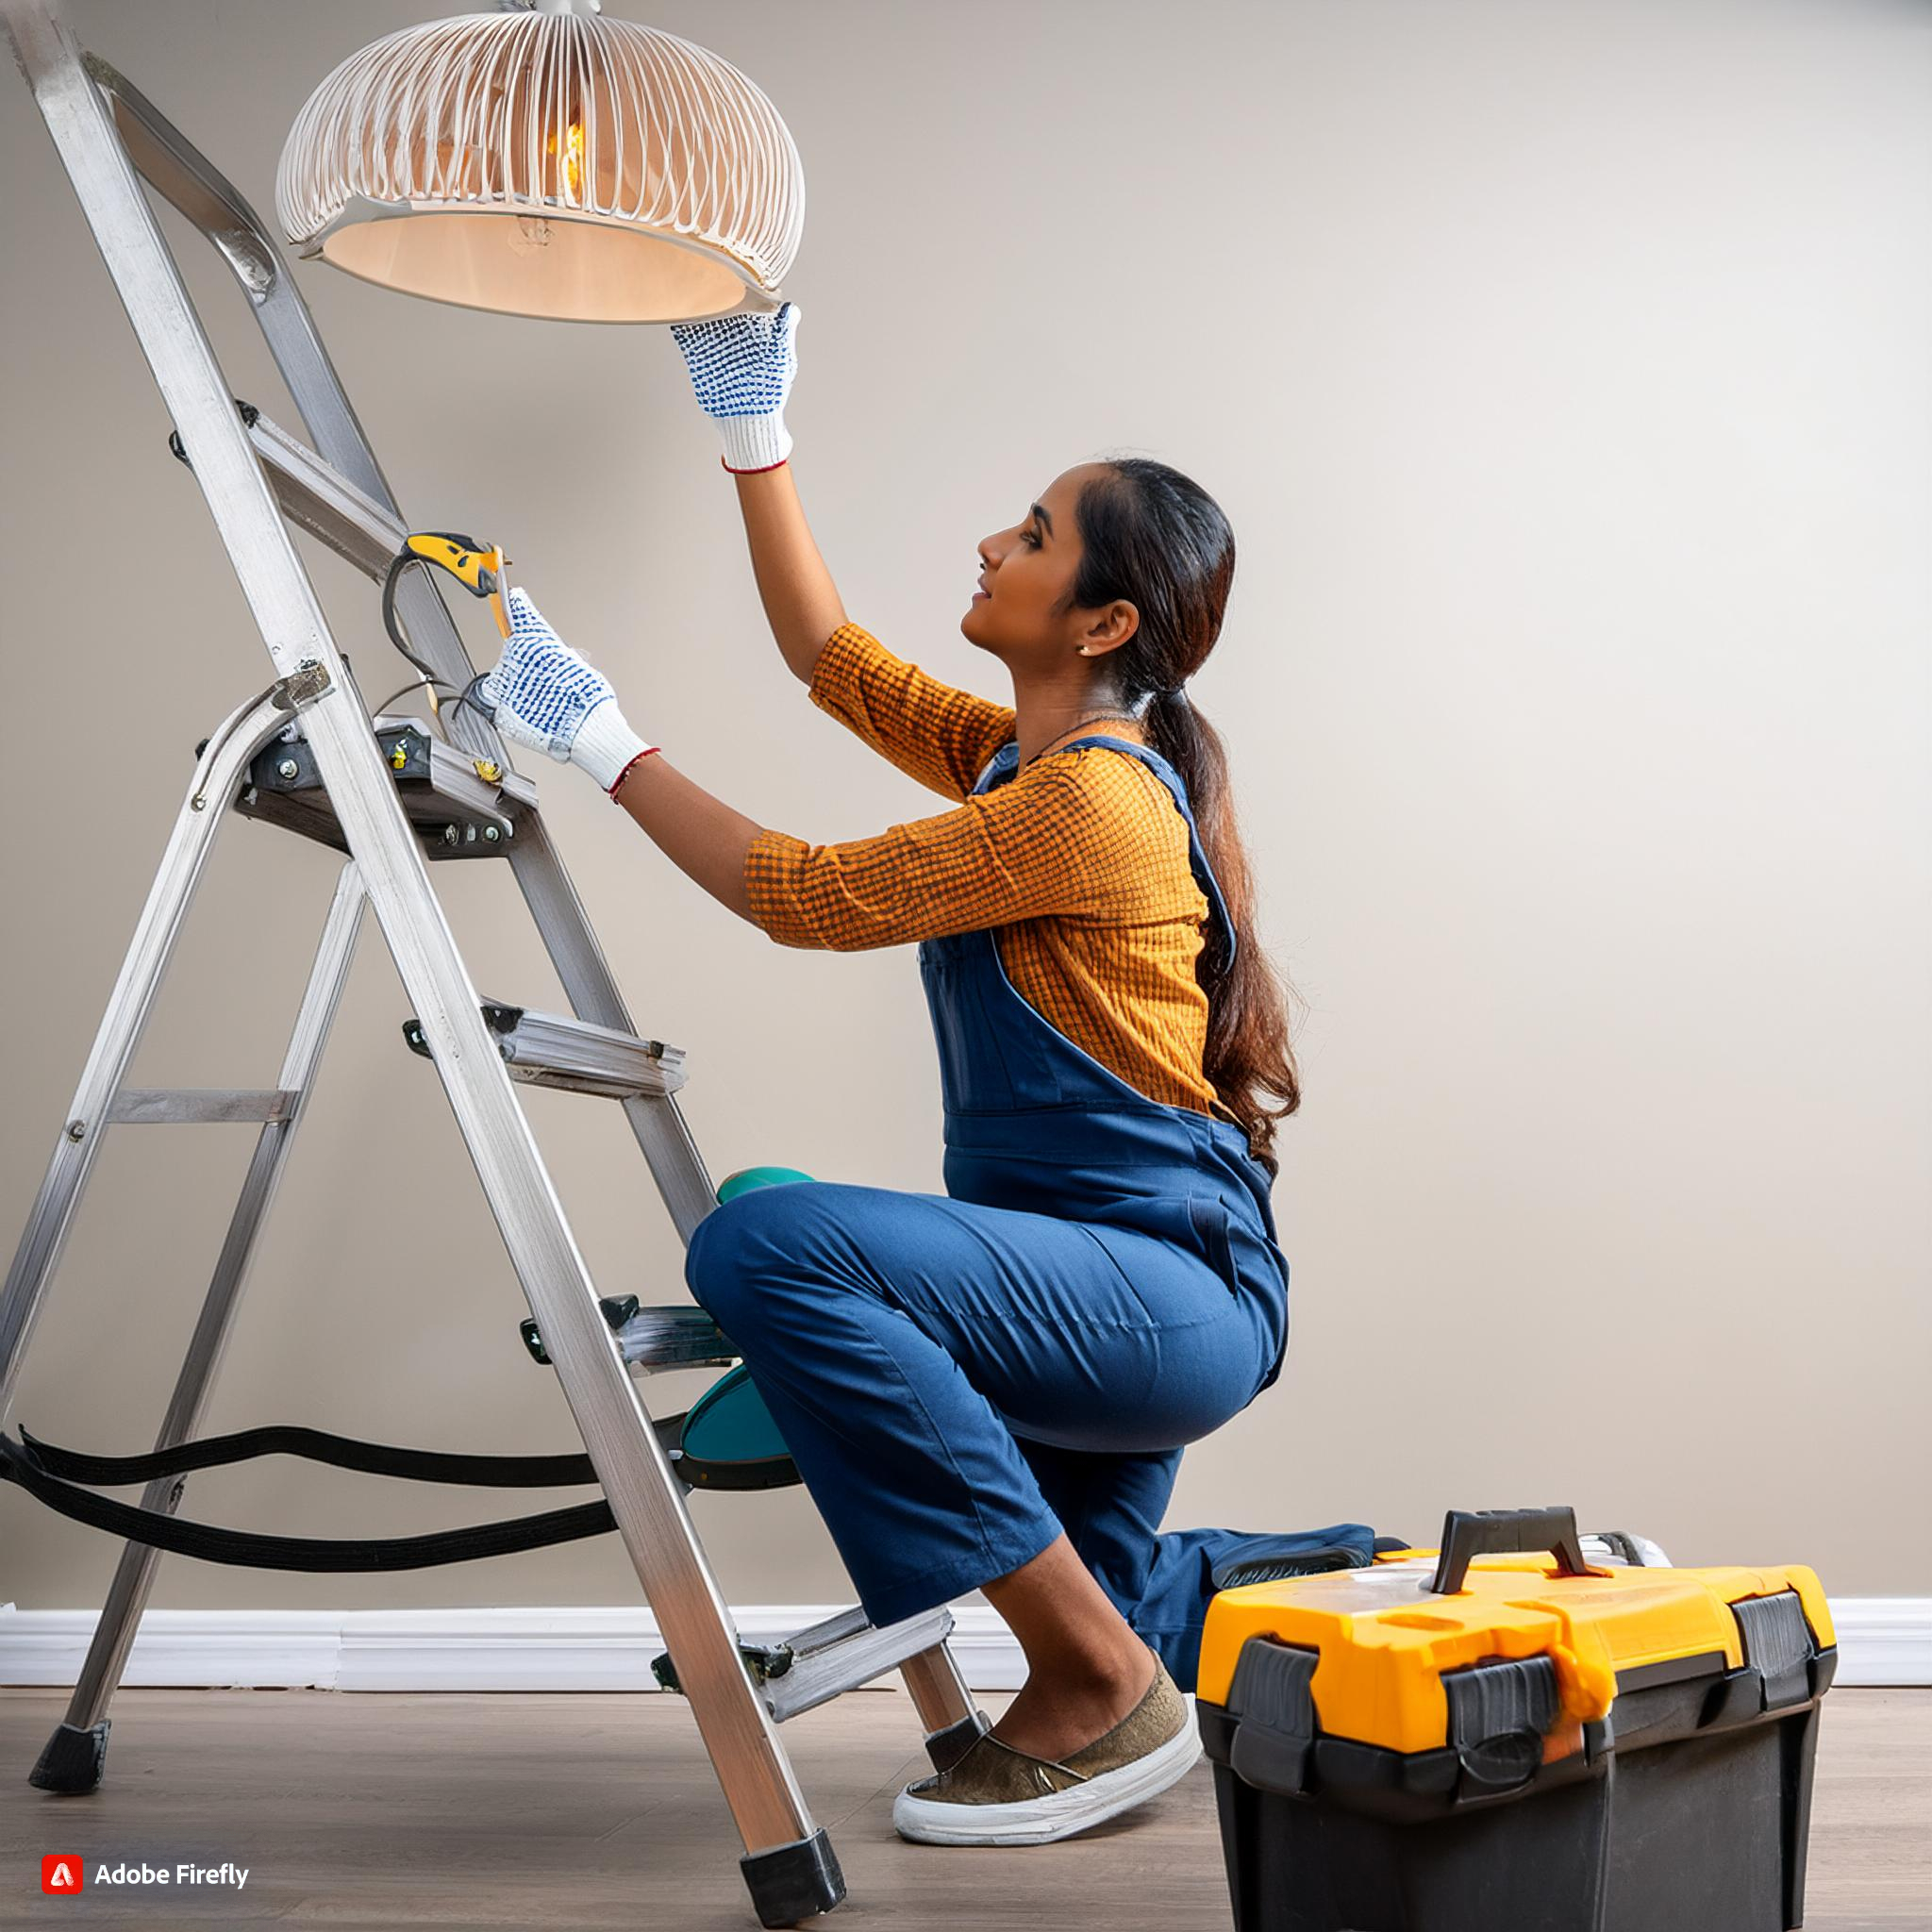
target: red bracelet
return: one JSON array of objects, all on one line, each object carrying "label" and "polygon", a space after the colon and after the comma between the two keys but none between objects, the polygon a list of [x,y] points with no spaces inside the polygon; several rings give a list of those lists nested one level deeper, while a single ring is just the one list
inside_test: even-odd
[{"label": "red bracelet", "polygon": [[658,752],[662,748],[655,746],[648,746],[635,756],[621,772],[607,794],[613,802],[617,802],[617,793],[636,766],[645,758]]}]

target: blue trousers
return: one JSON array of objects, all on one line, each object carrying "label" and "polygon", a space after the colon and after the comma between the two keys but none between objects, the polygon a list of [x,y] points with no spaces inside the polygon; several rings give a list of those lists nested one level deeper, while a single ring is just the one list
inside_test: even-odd
[{"label": "blue trousers", "polygon": [[1367,1559],[1372,1533],[1361,1524],[1291,1535],[1202,1529],[1159,1533],[1185,1444],[1208,1433],[1252,1401],[1280,1349],[1287,1299],[1232,1288],[1206,1263],[1151,1236],[926,1195],[815,1183],[755,1190],[718,1208],[698,1226],[687,1255],[690,1288],[739,1348],[824,1517],[872,1622],[889,1624],[1015,1571],[1065,1533],[1108,1595],[1187,1690],[1192,1687],[1212,1566],[1229,1558],[1347,1541]]}]

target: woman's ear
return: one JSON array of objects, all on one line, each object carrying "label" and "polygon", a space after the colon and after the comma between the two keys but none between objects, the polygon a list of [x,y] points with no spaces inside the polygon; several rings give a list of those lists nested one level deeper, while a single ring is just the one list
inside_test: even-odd
[{"label": "woman's ear", "polygon": [[1121,647],[1136,634],[1139,625],[1138,608],[1126,600],[1116,600],[1100,610],[1082,635],[1079,649],[1081,655],[1091,657],[1103,656]]}]

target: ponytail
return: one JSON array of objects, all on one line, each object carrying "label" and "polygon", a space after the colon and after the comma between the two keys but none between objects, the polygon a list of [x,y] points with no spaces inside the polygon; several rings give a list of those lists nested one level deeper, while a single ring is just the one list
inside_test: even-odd
[{"label": "ponytail", "polygon": [[1122,598],[1134,603],[1141,618],[1135,636],[1111,655],[1122,702],[1139,706],[1151,746],[1174,768],[1185,786],[1204,852],[1225,902],[1234,946],[1211,933],[1195,969],[1209,1005],[1204,1071],[1224,1106],[1246,1134],[1252,1153],[1273,1173],[1275,1124],[1300,1105],[1299,1078],[1290,1041],[1287,991],[1254,933],[1254,882],[1237,823],[1222,739],[1184,691],[1185,681],[1208,656],[1218,635],[1234,569],[1234,536],[1217,504],[1187,476],[1149,458],[1121,458],[1108,461],[1112,475],[1089,484],[1076,508],[1085,550],[1071,597],[1073,607],[1093,608]]}]

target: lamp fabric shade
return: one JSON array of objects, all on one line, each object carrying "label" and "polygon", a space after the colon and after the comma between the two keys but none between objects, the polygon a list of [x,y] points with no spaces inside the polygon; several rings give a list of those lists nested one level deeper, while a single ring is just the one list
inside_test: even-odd
[{"label": "lamp fabric shade", "polygon": [[803,230],[805,180],[794,142],[769,98],[731,64],[683,39],[624,20],[568,12],[470,13],[401,30],[349,57],[319,86],[297,116],[283,152],[276,183],[277,212],[290,244],[375,283],[461,306],[550,318],[602,322],[675,322],[776,308]]}]

